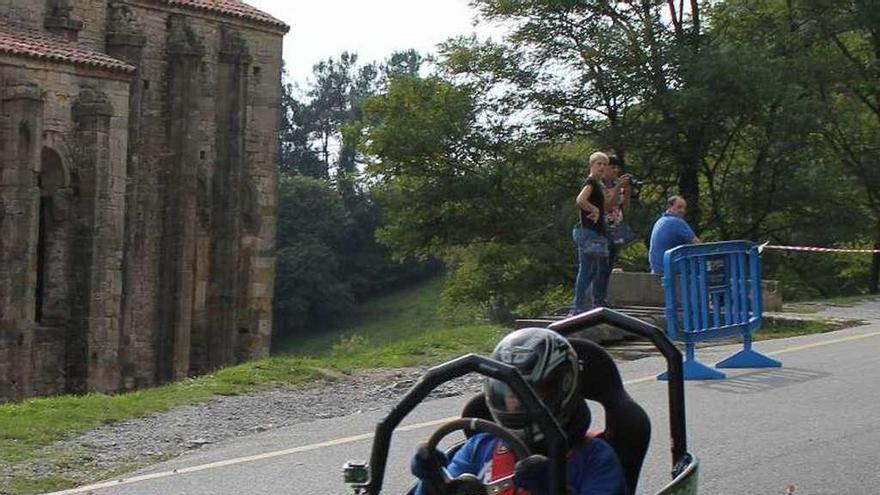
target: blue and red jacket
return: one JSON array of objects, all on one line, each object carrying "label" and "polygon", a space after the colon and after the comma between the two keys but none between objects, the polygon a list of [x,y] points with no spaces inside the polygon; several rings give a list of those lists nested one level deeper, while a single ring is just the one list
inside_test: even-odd
[{"label": "blue and red jacket", "polygon": [[[600,438],[588,438],[569,453],[567,479],[569,488],[575,495],[627,495],[624,472],[621,463],[612,447]],[[513,474],[516,459],[497,438],[486,433],[479,433],[469,439],[457,452],[446,468],[453,478],[465,473],[473,474],[488,483]],[[420,483],[415,495],[424,495],[423,488]],[[501,495],[513,495],[513,489],[503,491]],[[525,494],[525,491],[519,490],[516,495]]]}]

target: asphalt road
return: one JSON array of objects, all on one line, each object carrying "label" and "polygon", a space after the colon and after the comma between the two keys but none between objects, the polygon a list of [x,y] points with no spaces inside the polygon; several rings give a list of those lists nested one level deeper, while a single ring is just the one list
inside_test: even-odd
[{"label": "asphalt road", "polygon": [[[783,361],[784,368],[764,370],[729,370],[727,380],[687,383],[688,448],[701,460],[700,494],[880,494],[880,323],[831,333],[757,343],[756,348]],[[380,415],[366,413],[308,423],[250,436],[207,448],[124,478],[60,493],[124,494],[129,495],[158,494],[275,494],[340,495],[351,492],[341,481],[340,467],[348,459],[368,459],[371,442],[371,432]],[[665,384],[651,378],[664,368],[660,358],[649,358],[619,364],[629,391],[651,414],[654,432],[638,493],[653,493],[668,481],[670,462]],[[425,402],[405,421],[406,428],[394,437],[384,493],[401,494],[411,481],[406,469],[415,444],[426,439],[441,422],[459,413],[465,398],[455,397]],[[712,364],[740,348],[726,346],[698,350],[698,358]],[[601,425],[601,415],[594,406],[594,426]]]}]

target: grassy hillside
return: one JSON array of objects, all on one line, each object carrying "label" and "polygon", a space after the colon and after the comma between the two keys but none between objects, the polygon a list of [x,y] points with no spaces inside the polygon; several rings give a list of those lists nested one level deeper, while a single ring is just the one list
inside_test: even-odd
[{"label": "grassy hillside", "polygon": [[473,318],[441,316],[438,311],[444,277],[438,277],[424,283],[369,302],[357,308],[338,329],[288,340],[279,344],[276,355],[329,360],[336,367],[342,369],[369,367],[381,367],[412,366],[434,362],[468,352],[489,352],[504,330],[498,326],[475,322]]}]

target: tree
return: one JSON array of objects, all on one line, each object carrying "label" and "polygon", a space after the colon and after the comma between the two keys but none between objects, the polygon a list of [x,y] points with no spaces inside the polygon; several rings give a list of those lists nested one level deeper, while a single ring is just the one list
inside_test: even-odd
[{"label": "tree", "polygon": [[298,88],[288,83],[282,85],[282,172],[289,170],[294,173],[327,178],[331,170],[342,188],[348,188],[351,193],[355,190],[359,168],[363,161],[357,154],[357,128],[350,128],[360,120],[362,101],[376,92],[392,74],[418,73],[424,60],[416,50],[407,50],[393,53],[384,64],[374,63],[359,65],[357,53],[344,52],[337,58],[331,57],[318,63],[313,67],[314,81],[298,100],[295,95]]},{"label": "tree", "polygon": [[[779,190],[777,210],[757,219],[767,237],[784,242],[829,244],[845,240],[859,244],[872,243],[880,247],[880,213],[877,193],[880,182],[878,151],[880,147],[880,111],[876,110],[880,93],[877,34],[877,10],[868,8],[868,2],[830,2],[819,0],[756,2],[745,0],[729,0],[718,5],[713,13],[718,35],[742,49],[752,50],[761,67],[771,69],[770,78],[762,78],[752,92],[760,93],[767,88],[778,88],[762,107],[774,113],[759,129],[767,133],[769,148],[784,151],[776,155],[786,165],[777,176],[788,187]],[[826,295],[847,281],[827,282],[841,273],[841,259],[827,258],[816,262],[808,272],[795,263],[789,263],[789,269],[799,272],[803,281]],[[880,271],[880,256],[874,257],[870,289],[875,292]],[[768,170],[766,166],[754,171]]]},{"label": "tree", "polygon": [[711,82],[701,78],[701,66],[714,55],[708,47],[700,2],[619,2],[597,1],[512,2],[504,0],[479,0],[474,2],[486,19],[513,25],[512,32],[504,43],[478,42],[474,38],[453,40],[443,50],[446,66],[452,74],[469,76],[484,84],[498,85],[504,90],[503,103],[510,106],[509,114],[538,112],[538,126],[553,139],[583,137],[625,155],[639,144],[651,143],[642,150],[646,170],[658,169],[659,175],[673,174],[679,190],[689,201],[690,221],[700,224],[700,171],[709,146],[718,136],[719,110],[728,108],[713,106]]},{"label": "tree", "polygon": [[324,328],[334,323],[339,317],[350,309],[354,301],[348,276],[341,268],[341,259],[347,248],[346,228],[349,218],[338,195],[325,181],[303,176],[288,176],[281,179],[279,190],[279,207],[277,269],[274,309],[276,337],[293,335],[315,328]]},{"label": "tree", "polygon": [[[355,149],[345,138],[344,131],[346,124],[357,119],[361,100],[374,92],[379,74],[379,67],[374,63],[358,66],[357,54],[344,51],[338,59],[330,58],[315,65],[313,69],[315,80],[313,87],[307,92],[314,125],[313,137],[319,144],[320,155],[328,169],[333,168],[340,174],[350,173],[356,171],[356,156]],[[330,148],[334,145],[340,147],[334,157]]]},{"label": "tree", "polygon": [[312,136],[315,131],[312,107],[296,98],[297,87],[286,81],[286,70],[282,71],[280,140],[279,138],[280,151],[279,170],[282,175],[304,175],[313,177],[324,178],[328,177],[328,165],[319,158],[314,146]]},{"label": "tree", "polygon": [[[575,211],[568,205],[583,177],[588,150],[610,148],[625,156],[629,167],[650,180],[642,192],[643,206],[629,215],[632,222],[648,226],[668,193],[684,193],[705,236],[711,239],[742,239],[826,243],[831,239],[864,240],[859,231],[878,189],[867,176],[877,128],[865,124],[874,110],[860,109],[875,80],[846,75],[849,88],[831,73],[864,72],[872,63],[854,64],[850,58],[869,62],[867,28],[841,35],[846,52],[828,36],[809,42],[802,6],[813,0],[761,2],[738,0],[702,4],[695,2],[607,2],[603,1],[521,2],[482,0],[475,2],[485,17],[512,24],[512,34],[502,42],[480,41],[473,37],[450,40],[441,51],[439,75],[392,77],[379,95],[367,101],[361,135],[365,152],[374,159],[367,168],[389,220],[379,235],[400,255],[443,256],[456,271],[446,292],[451,298],[483,302],[496,315],[552,285],[571,277],[566,223],[574,223]],[[814,263],[809,271],[787,260],[768,262],[769,270],[794,270],[811,289],[832,291],[844,286],[837,258]],[[817,88],[815,77],[825,82],[827,98]],[[853,151],[849,166],[836,159]],[[851,3],[824,3],[846,11]],[[823,23],[838,18],[824,14]]]},{"label": "tree", "polygon": [[456,302],[472,298],[495,318],[506,319],[517,306],[537,292],[571,276],[571,250],[567,236],[575,217],[573,198],[577,193],[579,164],[575,157],[584,152],[583,147],[560,148],[534,141],[515,139],[522,131],[493,117],[494,112],[482,106],[486,101],[474,86],[454,84],[439,77],[407,74],[392,77],[385,92],[364,102],[363,150],[372,160],[365,169],[375,183],[374,190],[385,209],[386,221],[378,236],[400,257],[442,258],[454,271],[448,292]]},{"label": "tree", "polygon": [[[848,2],[832,2],[825,0],[803,0],[795,3],[791,13],[792,21],[803,23],[799,32],[813,53],[819,55],[811,85],[818,93],[824,105],[827,122],[824,137],[851,174],[856,177],[864,192],[866,201],[873,217],[872,238],[874,249],[880,249],[880,10],[874,0],[856,0]],[[869,290],[876,294],[880,288],[880,253],[873,256]]]},{"label": "tree", "polygon": [[424,57],[417,51],[412,49],[394,52],[382,66],[383,77],[381,82],[386,83],[393,75],[418,75],[425,61]]},{"label": "tree", "polygon": [[356,54],[344,53],[337,59],[332,58],[315,65],[315,82],[304,93],[290,83],[283,83],[282,91],[280,211],[277,246],[278,264],[275,307],[277,336],[301,333],[311,328],[326,328],[335,324],[351,307],[353,303],[384,292],[391,288],[418,280],[437,271],[436,265],[394,262],[388,248],[376,242],[374,233],[383,221],[382,208],[375,200],[360,171],[362,161],[351,139],[357,139],[357,130],[347,131],[359,117],[361,101],[372,94],[384,73],[417,71],[422,58],[415,51],[408,51],[392,57],[393,68],[386,69],[376,63],[358,66]]}]

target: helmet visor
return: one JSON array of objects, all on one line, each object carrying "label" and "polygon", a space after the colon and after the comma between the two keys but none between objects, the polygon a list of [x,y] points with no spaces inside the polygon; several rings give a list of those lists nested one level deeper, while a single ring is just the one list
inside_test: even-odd
[{"label": "helmet visor", "polygon": [[[562,408],[565,401],[571,396],[575,381],[575,371],[572,367],[563,365],[558,367],[537,383],[529,383],[537,396],[550,410],[554,415],[558,415]],[[486,398],[489,408],[495,412],[506,415],[522,415],[527,418],[527,412],[523,402],[512,389],[502,382],[491,378],[487,382],[486,391]],[[515,425],[504,425],[512,427]]]}]

